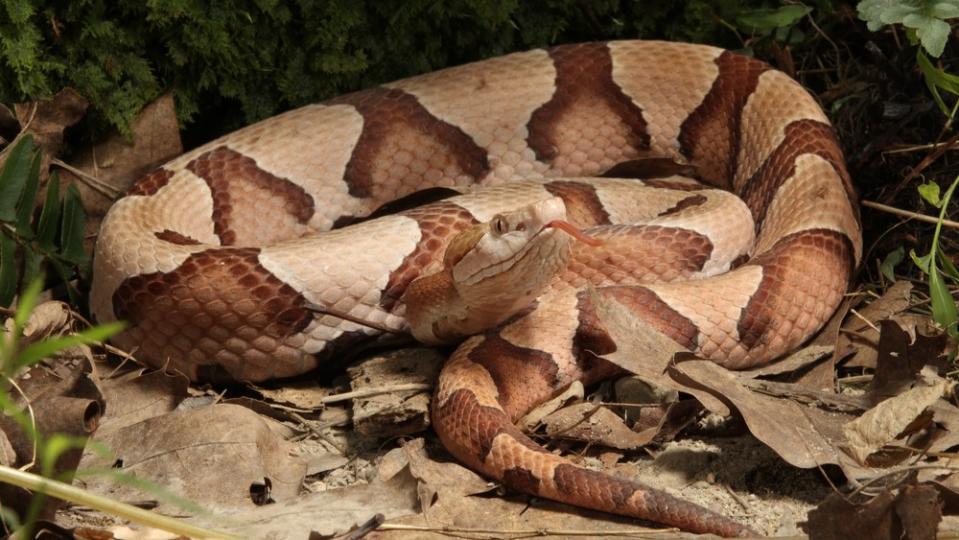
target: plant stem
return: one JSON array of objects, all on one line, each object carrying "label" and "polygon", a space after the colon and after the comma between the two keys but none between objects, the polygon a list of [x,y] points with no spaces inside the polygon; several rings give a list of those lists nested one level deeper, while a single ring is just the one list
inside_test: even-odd
[{"label": "plant stem", "polygon": [[53,497],[76,504],[87,506],[111,515],[187,537],[235,540],[241,537],[224,532],[203,528],[166,516],[111,499],[107,497],[86,491],[71,485],[5,466],[0,466],[0,482],[11,484],[36,492],[41,492]]}]

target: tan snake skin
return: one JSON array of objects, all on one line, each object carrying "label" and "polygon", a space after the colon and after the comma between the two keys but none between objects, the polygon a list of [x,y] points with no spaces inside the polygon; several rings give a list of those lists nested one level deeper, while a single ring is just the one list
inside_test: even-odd
[{"label": "tan snake skin", "polygon": [[[794,348],[820,328],[839,303],[863,250],[855,196],[834,132],[816,102],[797,83],[763,63],[716,48],[678,43],[628,41],[564,46],[509,55],[392,83],[279,115],[197,148],[139,180],[108,214],[98,237],[91,304],[97,320],[127,319],[132,326],[114,341],[153,365],[178,370],[195,379],[260,380],[304,374],[334,354],[376,337],[377,330],[307,309],[313,303],[397,330],[406,330],[402,294],[413,278],[439,271],[445,246],[456,233],[499,212],[557,195],[565,201],[570,220],[584,227],[629,222],[634,216],[636,182],[567,180],[573,176],[625,176],[650,157],[690,166],[698,179],[739,196],[754,224],[755,242],[743,249],[729,230],[704,232],[680,210],[705,204],[697,188],[676,177],[651,180],[648,185],[678,188],[657,196],[640,187],[648,219],[680,217],[642,233],[660,243],[649,253],[676,254],[677,281],[645,283],[628,271],[629,258],[616,253],[573,260],[571,281],[601,283],[597,293],[618,300],[658,330],[702,356],[734,369],[770,361]],[[640,485],[579,468],[543,450],[512,426],[515,418],[575,380],[595,381],[614,370],[596,357],[615,348],[583,294],[569,286],[543,296],[523,315],[462,344],[443,371],[433,407],[434,426],[447,448],[464,463],[518,490],[579,505],[648,519],[694,531],[741,536],[749,531],[729,520]],[[433,186],[493,186],[512,183],[341,228],[393,199]]]}]

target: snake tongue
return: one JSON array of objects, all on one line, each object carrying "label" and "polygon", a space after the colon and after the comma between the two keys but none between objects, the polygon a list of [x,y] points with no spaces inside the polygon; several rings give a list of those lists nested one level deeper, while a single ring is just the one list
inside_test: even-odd
[{"label": "snake tongue", "polygon": [[575,239],[588,245],[595,247],[602,245],[602,241],[584,234],[584,233],[567,221],[559,220],[553,220],[546,224],[543,228],[555,228],[564,231]]}]

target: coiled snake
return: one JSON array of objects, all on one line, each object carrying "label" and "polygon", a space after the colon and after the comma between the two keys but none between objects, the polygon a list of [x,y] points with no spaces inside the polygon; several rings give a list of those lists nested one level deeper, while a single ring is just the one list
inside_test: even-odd
[{"label": "coiled snake", "polygon": [[[789,77],[761,62],[712,47],[677,43],[627,41],[570,45],[509,55],[387,84],[282,114],[225,136],[173,160],[137,182],[106,216],[97,243],[91,304],[98,320],[127,319],[132,325],[114,341],[150,363],[204,379],[260,380],[304,374],[331,355],[377,336],[375,328],[309,309],[312,303],[389,329],[408,330],[409,283],[470,282],[480,287],[479,300],[510,285],[511,278],[496,278],[530,266],[561,275],[543,289],[517,290],[513,317],[493,316],[500,325],[465,340],[443,371],[433,405],[434,426],[448,449],[469,466],[528,493],[686,528],[734,536],[748,531],[736,523],[654,490],[575,466],[543,450],[515,428],[512,421],[575,380],[595,381],[615,371],[597,356],[616,349],[580,286],[589,284],[689,350],[733,369],[754,366],[789,352],[821,327],[839,303],[863,250],[855,195],[833,129],[814,99]],[[470,193],[347,226],[389,201],[435,186],[455,187]],[[485,245],[482,236],[531,235],[550,239],[543,246],[480,263],[473,250]],[[419,313],[431,322],[418,335],[439,342],[483,327],[452,331],[441,313]],[[605,240],[599,247],[569,240],[567,223]],[[490,310],[459,305],[461,320]],[[647,181],[571,177],[634,176],[640,172]],[[712,190],[671,173],[690,172]],[[545,263],[556,255],[569,265]],[[462,232],[450,255],[446,245]]]}]

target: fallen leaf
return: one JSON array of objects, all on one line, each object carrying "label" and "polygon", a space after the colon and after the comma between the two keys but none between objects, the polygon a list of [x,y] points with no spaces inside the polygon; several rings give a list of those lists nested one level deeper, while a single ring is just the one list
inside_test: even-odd
[{"label": "fallen leaf", "polygon": [[495,486],[479,475],[455,462],[440,462],[429,457],[425,449],[424,439],[420,438],[405,443],[400,450],[404,453],[411,475],[418,480],[417,491],[421,509],[427,514],[434,504],[450,500],[460,500],[465,497],[490,491]]},{"label": "fallen leaf", "polygon": [[572,439],[619,449],[632,449],[641,447],[647,444],[652,440],[652,436],[644,436],[631,430],[618,416],[607,408],[587,402],[583,402],[559,410],[543,419],[546,435],[552,438]]},{"label": "fallen leaf", "polygon": [[[426,430],[430,425],[429,408],[432,387],[446,358],[435,349],[420,347],[402,349],[371,357],[347,369],[353,392],[373,391],[383,388],[383,392],[353,399],[353,423],[357,432],[382,438],[411,434]],[[409,391],[390,391],[388,389],[420,384],[424,389]]]},{"label": "fallen leaf", "polygon": [[896,282],[877,299],[856,312],[859,315],[852,315],[847,318],[838,337],[837,349],[849,349],[854,352],[842,363],[846,367],[862,367],[871,368],[876,366],[878,345],[880,333],[877,329],[882,321],[904,311],[912,305],[911,294],[913,287],[911,282],[903,280]]},{"label": "fallen leaf", "polygon": [[900,519],[905,533],[903,537],[913,540],[936,540],[937,526],[942,518],[942,514],[939,494],[935,487],[930,485],[919,485],[915,486],[907,485],[901,489],[896,501],[895,510]]},{"label": "fallen leaf", "polygon": [[810,540],[853,540],[857,539],[884,540],[897,540],[901,538],[899,528],[895,526],[893,510],[894,496],[888,491],[884,491],[864,504],[854,504],[839,494],[834,493],[808,514],[808,521],[800,525],[809,535]]},{"label": "fallen leaf", "polygon": [[294,499],[230,514],[199,516],[190,520],[198,524],[234,533],[243,538],[300,539],[332,536],[345,533],[355,526],[365,522],[376,514],[383,514],[388,520],[417,513],[419,508],[416,491],[417,481],[408,470],[404,470],[385,481],[375,480],[368,484],[360,484],[308,494]]},{"label": "fallen leaf", "polygon": [[[928,335],[922,331],[923,321],[928,319],[918,319],[914,317],[899,317],[881,321],[875,374],[867,394],[873,404],[905,391],[915,384],[921,370],[927,365],[941,365],[948,341],[946,335],[940,332]],[[949,368],[942,364],[943,371]]]},{"label": "fallen leaf", "polygon": [[91,220],[97,222],[106,212],[118,196],[122,194],[138,179],[158,166],[183,152],[172,94],[166,93],[144,107],[131,124],[132,140],[116,132],[102,142],[77,156],[69,165],[62,168],[60,176],[76,185],[80,192],[84,207]]},{"label": "fallen leaf", "polygon": [[42,157],[41,174],[46,176],[50,162],[53,158],[59,155],[63,142],[63,133],[66,128],[72,126],[83,117],[89,104],[87,100],[73,89],[66,87],[50,98],[15,105],[15,112],[22,129],[22,133],[31,133],[42,150]]},{"label": "fallen leaf", "polygon": [[831,345],[817,345],[813,344],[802,348],[788,355],[782,359],[754,369],[738,371],[737,373],[745,377],[756,378],[766,376],[779,375],[794,372],[803,369],[824,359],[831,355],[836,348]]},{"label": "fallen leaf", "polygon": [[551,399],[537,406],[516,423],[525,431],[531,431],[537,428],[545,417],[560,409],[569,402],[576,400],[582,400],[585,395],[585,390],[583,384],[579,381],[575,381],[558,395]]},{"label": "fallen leaf", "polygon": [[811,540],[839,540],[858,539],[881,540],[935,540],[938,525],[942,518],[939,493],[934,486],[927,484],[903,486],[895,496],[887,490],[859,505],[837,493],[832,494],[808,515],[808,522],[801,525],[807,531]]},{"label": "fallen leaf", "polygon": [[854,465],[837,447],[846,441],[842,435],[842,426],[854,417],[847,414],[826,411],[802,405],[790,399],[782,399],[755,392],[745,387],[735,374],[709,361],[697,360],[678,363],[670,367],[670,373],[685,384],[697,385],[726,401],[741,414],[752,434],[792,465],[803,468],[810,468],[825,464]]},{"label": "fallen leaf", "polygon": [[922,384],[898,395],[881,402],[858,418],[845,424],[843,431],[848,442],[847,451],[859,464],[865,464],[868,457],[885,445],[898,438],[911,423],[945,394],[952,384],[936,376],[929,384]]},{"label": "fallen leaf", "polygon": [[596,310],[597,316],[617,346],[617,351],[600,357],[658,386],[673,389],[691,394],[709,410],[721,416],[728,416],[730,411],[726,404],[711,394],[698,388],[685,385],[666,374],[667,368],[676,356],[690,355],[687,349],[642,322],[629,309],[612,299],[597,294],[592,290],[590,299]]},{"label": "fallen leaf", "polygon": [[[255,508],[250,492],[265,484],[269,491],[268,497],[276,501],[286,500],[297,496],[305,474],[306,460],[293,456],[291,445],[273,433],[264,419],[247,408],[229,404],[218,404],[187,411],[170,413],[112,431],[95,440],[110,449],[114,457],[89,454],[84,459],[85,466],[95,470],[115,469],[161,485],[180,498],[199,502],[206,510],[223,511]],[[94,475],[87,479],[88,489],[121,500],[134,500],[142,498],[143,494],[132,487],[114,482],[109,475]],[[184,511],[167,498],[160,498],[159,511]]]},{"label": "fallen leaf", "polygon": [[[33,417],[36,432],[45,437],[59,434],[81,441],[96,430],[103,408],[102,398],[96,386],[88,376],[89,365],[83,357],[78,359],[57,355],[16,374],[17,391],[9,396],[10,401],[23,413]],[[5,461],[10,461],[11,466],[39,474],[41,456],[37,454],[34,437],[9,415],[0,413],[0,431],[5,442],[2,446]],[[31,497],[29,492],[8,484],[0,484],[0,504],[23,516]],[[49,473],[55,475],[70,475],[76,470],[83,450],[82,446],[70,445],[58,454]],[[62,502],[48,497],[44,502],[40,514],[40,518],[51,518]]]},{"label": "fallen leaf", "polygon": [[102,380],[100,384],[106,405],[106,410],[97,436],[103,436],[109,432],[135,424],[145,420],[172,412],[188,394],[189,381],[185,376],[158,371],[152,371],[144,374],[142,370],[135,370],[113,378]]}]

